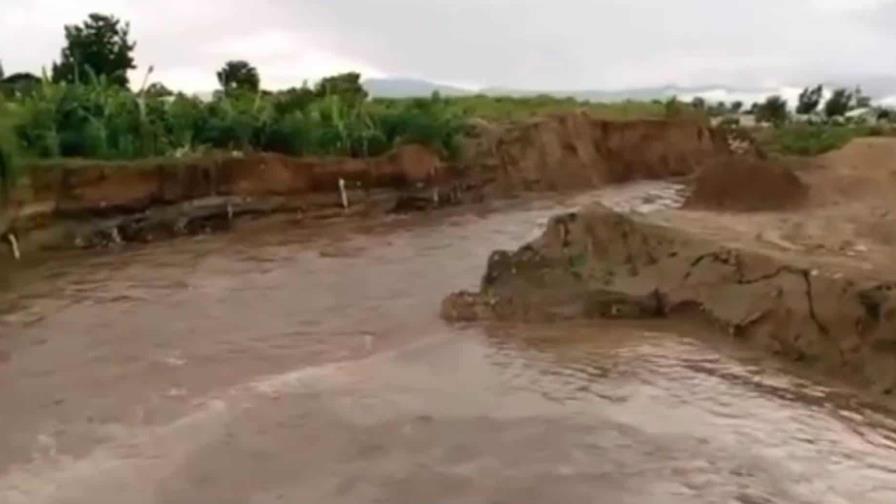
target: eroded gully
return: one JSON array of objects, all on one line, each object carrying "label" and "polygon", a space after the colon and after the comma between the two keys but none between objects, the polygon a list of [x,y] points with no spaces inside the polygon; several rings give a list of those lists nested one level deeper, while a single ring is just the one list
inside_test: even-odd
[{"label": "eroded gully", "polygon": [[[4,273],[0,322],[0,503],[79,503],[505,503],[538,502],[675,503],[896,503],[896,437],[888,420],[847,391],[831,389],[797,377],[761,357],[722,350],[669,323],[449,327],[438,319],[439,302],[448,292],[476,286],[492,249],[514,248],[535,235],[548,216],[579,202],[518,202],[493,211],[460,210],[437,215],[300,226],[286,222],[249,224],[230,234],[160,243],[140,248],[55,258],[42,266]],[[588,195],[618,206],[658,207],[675,200],[673,186],[641,184]]]}]

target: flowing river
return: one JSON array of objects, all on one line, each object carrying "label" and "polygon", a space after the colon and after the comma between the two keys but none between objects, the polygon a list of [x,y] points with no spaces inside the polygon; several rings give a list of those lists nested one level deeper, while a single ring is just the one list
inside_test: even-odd
[{"label": "flowing river", "polygon": [[640,184],[595,193],[575,201],[514,202],[488,210],[465,209],[381,220],[300,224],[284,219],[248,223],[231,233],[100,252],[57,255],[44,264],[3,272],[0,296],[0,502],[5,504],[454,503],[572,503],[891,504],[896,502],[896,436],[892,420],[848,391],[819,385],[757,355],[715,344],[669,322],[451,327],[437,317],[441,298],[453,291],[477,286],[490,251],[515,247],[536,236],[549,215],[590,198],[644,210],[676,201],[673,185]]}]

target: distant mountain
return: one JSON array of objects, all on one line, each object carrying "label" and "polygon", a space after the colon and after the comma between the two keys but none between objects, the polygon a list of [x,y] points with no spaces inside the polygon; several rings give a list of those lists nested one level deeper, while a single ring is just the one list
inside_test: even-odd
[{"label": "distant mountain", "polygon": [[[437,91],[444,96],[467,96],[477,94],[492,96],[531,97],[541,95],[547,95],[557,97],[569,97],[584,101],[605,102],[617,102],[627,100],[639,100],[667,99],[673,96],[690,97],[706,94],[716,94],[743,93],[748,91],[733,90],[720,86],[684,87],[670,86],[613,90],[538,90],[496,87],[492,87],[476,90],[441,84],[421,79],[401,78],[382,78],[378,79],[367,79],[362,83],[372,97],[389,98],[426,97]],[[758,92],[751,89],[750,94]]]},{"label": "distant mountain", "polygon": [[[796,85],[772,87],[740,88],[722,85],[686,86],[669,85],[665,86],[608,90],[531,90],[514,88],[490,87],[479,90],[468,89],[440,84],[420,79],[386,78],[365,80],[363,84],[374,97],[394,98],[415,97],[428,97],[436,90],[444,96],[465,96],[479,94],[494,96],[527,97],[546,95],[557,97],[569,97],[584,101],[603,102],[664,100],[675,96],[684,101],[689,101],[698,95],[711,103],[720,101],[727,102],[740,101],[746,104],[763,101],[769,95],[780,95],[794,105],[803,86]],[[849,84],[848,78],[830,79],[824,82],[826,88],[844,87],[853,88],[857,85],[861,85],[865,93],[880,103],[896,102],[896,77],[886,76],[867,76]]]},{"label": "distant mountain", "polygon": [[546,95],[561,98],[574,98],[580,100],[607,102],[630,100],[647,100],[669,96],[675,94],[665,88],[649,88],[606,91],[602,90],[534,90],[492,87],[483,89],[481,93],[492,96],[531,97],[541,95]]},{"label": "distant mountain", "polygon": [[482,92],[489,95],[499,95],[519,97],[546,95],[557,97],[569,97],[584,101],[607,102],[665,100],[675,97],[683,101],[689,101],[695,97],[700,96],[709,102],[722,101],[728,102],[735,101],[742,101],[746,103],[763,100],[768,96],[774,94],[782,94],[786,99],[795,92],[798,94],[799,88],[782,87],[778,88],[735,88],[722,85],[712,85],[688,87],[672,85],[665,86],[613,90],[524,90],[504,88],[486,88]]},{"label": "distant mountain", "polygon": [[371,96],[378,98],[394,98],[427,97],[431,96],[433,92],[438,92],[444,96],[457,96],[470,95],[474,91],[458,87],[440,84],[424,80],[405,78],[386,78],[374,79],[365,79],[362,84]]}]

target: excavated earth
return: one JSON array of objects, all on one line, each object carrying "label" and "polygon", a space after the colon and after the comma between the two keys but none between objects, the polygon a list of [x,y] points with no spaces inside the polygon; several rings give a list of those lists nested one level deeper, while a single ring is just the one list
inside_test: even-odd
[{"label": "excavated earth", "polygon": [[[466,321],[489,319],[536,321],[608,318],[698,318],[721,328],[726,336],[751,344],[885,394],[896,392],[896,271],[891,260],[896,256],[896,206],[891,198],[896,185],[896,142],[889,139],[862,139],[837,152],[819,158],[795,174],[763,162],[735,162],[727,173],[723,163],[709,168],[713,172],[701,174],[686,208],[644,214],[615,212],[599,205],[553,218],[541,237],[514,252],[496,251],[490,256],[479,292],[462,292],[449,296],[441,306],[444,319]],[[744,167],[753,167],[757,179],[779,183],[780,187],[764,188],[745,183]],[[719,212],[717,207],[755,210],[750,212]]]}]

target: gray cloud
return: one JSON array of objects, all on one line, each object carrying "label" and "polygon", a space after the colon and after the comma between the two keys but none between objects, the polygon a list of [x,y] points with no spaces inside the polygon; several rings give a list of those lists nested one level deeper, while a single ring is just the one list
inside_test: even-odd
[{"label": "gray cloud", "polygon": [[230,57],[244,57],[258,65],[267,85],[276,87],[354,67],[373,73],[419,77],[449,82],[531,88],[614,88],[668,84],[725,84],[743,86],[774,85],[840,77],[896,74],[896,62],[886,49],[892,47],[894,35],[889,28],[896,20],[896,0],[757,0],[734,2],[711,0],[509,0],[244,0],[104,0],[73,2],[66,0],[0,0],[5,13],[0,22],[0,56],[8,70],[35,70],[57,57],[62,40],[62,23],[78,21],[91,11],[112,12],[132,21],[140,64],[156,64],[159,78],[196,90],[214,87],[214,69]]}]

